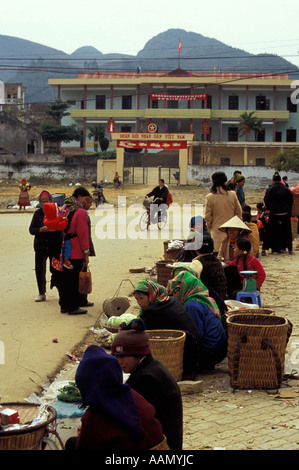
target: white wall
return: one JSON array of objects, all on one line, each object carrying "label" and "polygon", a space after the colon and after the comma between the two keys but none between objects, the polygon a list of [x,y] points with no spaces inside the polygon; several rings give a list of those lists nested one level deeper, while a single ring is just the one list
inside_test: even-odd
[{"label": "white wall", "polygon": [[[218,171],[223,171],[227,176],[228,180],[232,178],[234,170],[240,170],[245,177],[246,178],[255,178],[261,180],[268,179],[270,183],[272,181],[272,177],[275,171],[274,169],[269,167],[249,166],[225,166],[207,165],[203,166],[199,165],[188,165],[187,172],[187,180],[188,184],[192,185],[207,184],[211,184],[211,180],[212,174]],[[281,172],[280,175],[283,176],[288,176],[289,183],[292,184],[299,183],[299,173],[293,172]]]}]

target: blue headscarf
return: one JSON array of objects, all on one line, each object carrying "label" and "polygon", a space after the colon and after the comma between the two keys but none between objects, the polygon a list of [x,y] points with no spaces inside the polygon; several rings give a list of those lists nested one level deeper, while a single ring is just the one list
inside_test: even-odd
[{"label": "blue headscarf", "polygon": [[112,420],[117,425],[128,433],[135,440],[139,439],[138,427],[137,408],[135,400],[130,386],[123,383],[122,370],[116,357],[107,353],[100,347],[96,345],[91,345],[86,349],[82,359],[77,369],[75,379],[81,395],[81,401],[84,406],[90,406],[98,409]]}]

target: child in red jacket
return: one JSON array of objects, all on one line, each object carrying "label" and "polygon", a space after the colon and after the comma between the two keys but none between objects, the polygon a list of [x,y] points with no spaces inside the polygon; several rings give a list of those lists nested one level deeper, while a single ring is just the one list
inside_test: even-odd
[{"label": "child in red jacket", "polygon": [[253,256],[249,255],[251,248],[251,244],[249,240],[244,238],[240,238],[236,243],[234,250],[234,254],[235,258],[230,264],[230,266],[236,266],[240,279],[240,288],[235,290],[241,290],[244,276],[240,271],[255,271],[258,273],[251,277],[256,280],[257,288],[259,291],[266,277],[266,274],[261,264],[258,259]]},{"label": "child in red jacket", "polygon": [[[68,217],[60,215],[58,207],[56,203],[46,203],[42,206],[45,214],[44,221],[45,226],[51,231],[63,231],[67,228],[68,224]],[[71,254],[71,244],[70,240],[64,239],[63,254],[63,266],[68,269],[73,269],[73,265],[71,263],[69,259]]]}]

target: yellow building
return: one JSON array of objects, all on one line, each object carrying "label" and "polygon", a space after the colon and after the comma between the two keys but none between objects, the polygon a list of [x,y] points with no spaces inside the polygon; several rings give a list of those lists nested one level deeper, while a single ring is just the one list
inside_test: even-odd
[{"label": "yellow building", "polygon": [[[65,146],[74,149],[94,150],[94,142],[90,130],[94,126],[103,127],[110,138],[110,149],[117,148],[117,170],[121,176],[124,172],[126,153],[138,155],[139,163],[150,158],[159,162],[159,166],[164,167],[158,157],[165,154],[173,155],[173,163],[169,165],[179,169],[179,180],[181,184],[187,184],[187,166],[191,164],[268,166],[272,155],[282,148],[299,146],[298,126],[299,122],[294,81],[289,78],[287,74],[273,75],[262,74],[210,73],[189,73],[179,68],[169,73],[98,73],[79,74],[76,78],[58,79],[50,79],[48,83],[58,89],[58,98],[68,102],[70,106],[70,116],[63,119],[63,124],[75,123],[82,128],[82,142],[72,142]],[[239,131],[241,116],[245,112],[254,112],[254,116],[262,120],[262,130],[243,135]]]}]

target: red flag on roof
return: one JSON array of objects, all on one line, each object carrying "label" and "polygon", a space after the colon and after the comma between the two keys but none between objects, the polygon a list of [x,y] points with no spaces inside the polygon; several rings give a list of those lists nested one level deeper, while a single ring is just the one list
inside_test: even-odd
[{"label": "red flag on roof", "polygon": [[180,52],[182,48],[181,40],[179,40],[179,43],[178,52]]}]

